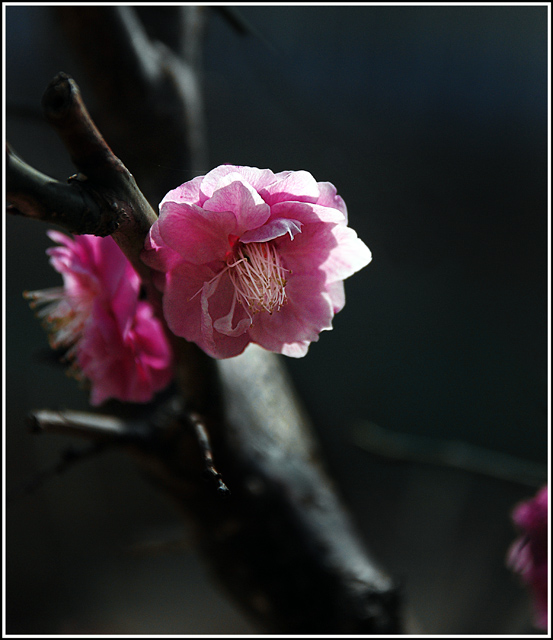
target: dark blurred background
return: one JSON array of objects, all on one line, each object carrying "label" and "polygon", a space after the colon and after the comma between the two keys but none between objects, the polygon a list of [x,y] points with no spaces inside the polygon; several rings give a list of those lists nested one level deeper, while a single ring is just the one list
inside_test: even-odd
[{"label": "dark blurred background", "polygon": [[[403,583],[408,633],[511,634],[532,633],[530,598],[503,562],[515,533],[508,515],[514,504],[545,484],[548,459],[548,395],[547,6],[241,6],[232,10],[247,31],[241,34],[219,10],[210,8],[203,56],[210,168],[225,162],[282,170],[308,170],[320,181],[334,182],[349,207],[350,224],[373,251],[373,263],[346,282],[347,305],[304,359],[285,361],[320,435],[330,468],[373,554]],[[182,522],[172,505],[142,479],[130,460],[114,451],[83,463],[7,507],[6,617],[8,634],[239,634],[256,632],[211,581],[193,548],[187,547]],[[45,225],[9,216],[6,222],[6,451],[8,492],[53,465],[71,441],[60,436],[35,436],[27,431],[24,418],[29,409],[66,407],[87,410],[87,396],[64,372],[39,358],[48,340],[21,295],[23,290],[56,286],[61,279],[47,264]],[[75,172],[60,142],[40,118],[40,98],[50,79],[61,70],[75,77],[92,112],[110,107],[96,104],[82,69],[66,45],[50,7],[12,6],[6,8],[7,138],[24,160],[60,180]],[[463,467],[483,459],[488,473],[428,462],[436,439],[465,443]],[[139,543],[180,537],[185,541],[177,550],[135,548]],[[179,167],[167,166],[176,186],[191,178]],[[401,460],[397,451],[407,435],[407,452]],[[388,453],[374,439],[383,432]],[[132,158],[121,158],[132,169]]]}]

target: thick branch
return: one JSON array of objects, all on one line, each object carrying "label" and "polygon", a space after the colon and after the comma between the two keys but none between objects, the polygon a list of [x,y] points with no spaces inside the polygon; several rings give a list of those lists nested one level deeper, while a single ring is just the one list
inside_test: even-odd
[{"label": "thick branch", "polygon": [[6,192],[9,203],[8,212],[41,220],[59,225],[75,234],[89,233],[102,236],[108,235],[114,231],[118,222],[112,211],[106,212],[90,189],[86,189],[81,181],[75,178],[66,184],[49,177],[28,165],[7,145],[6,154]]}]

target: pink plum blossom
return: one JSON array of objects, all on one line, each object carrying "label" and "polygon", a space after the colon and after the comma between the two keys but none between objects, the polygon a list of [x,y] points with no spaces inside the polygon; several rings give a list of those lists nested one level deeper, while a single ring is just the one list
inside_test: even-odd
[{"label": "pink plum blossom", "polygon": [[548,490],[546,486],[539,490],[535,497],[517,505],[513,511],[512,518],[521,535],[512,545],[508,553],[507,562],[509,567],[520,575],[522,579],[532,592],[535,609],[535,624],[538,628],[547,629],[548,621]]},{"label": "pink plum blossom", "polygon": [[71,362],[70,372],[77,378],[89,380],[91,389],[90,404],[98,405],[110,398],[133,402],[147,402],[170,382],[172,375],[172,354],[161,324],[147,301],[139,299],[140,279],[133,267],[112,238],[83,235],[73,238],[56,231],[49,231],[48,236],[60,245],[47,250],[52,265],[63,277],[63,286],[39,291],[27,292],[24,296],[32,301],[30,306],[45,305],[38,313],[48,328],[51,347],[66,349],[66,359]]},{"label": "pink plum blossom", "polygon": [[345,299],[343,280],[370,263],[372,253],[347,224],[347,207],[331,182],[317,182],[307,171],[287,171],[276,174],[269,170],[243,166],[223,165],[170,191],[160,203],[160,216],[150,229],[142,260],[157,272],[154,280],[163,293],[163,312],[169,327],[175,334],[195,343],[213,358],[227,358],[239,355],[249,343],[255,343],[268,350],[294,357],[304,357],[311,342],[317,341],[321,331],[332,329],[333,316],[344,307]]}]

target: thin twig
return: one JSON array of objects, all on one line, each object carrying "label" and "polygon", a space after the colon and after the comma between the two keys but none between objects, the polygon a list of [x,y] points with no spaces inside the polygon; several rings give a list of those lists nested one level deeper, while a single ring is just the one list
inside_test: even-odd
[{"label": "thin twig", "polygon": [[218,493],[224,497],[230,496],[230,491],[222,479],[221,473],[219,473],[215,467],[213,459],[213,454],[209,437],[204,424],[200,417],[196,414],[191,414],[190,418],[196,434],[205,465],[205,474],[208,479],[216,484]]},{"label": "thin twig", "polygon": [[411,434],[400,433],[383,428],[371,422],[363,422],[353,429],[353,440],[357,446],[370,453],[395,460],[406,461],[449,467],[534,487],[542,486],[547,480],[547,466],[543,465],[500,452],[491,450],[464,442]]},{"label": "thin twig", "polygon": [[92,413],[69,410],[57,411],[46,409],[29,413],[28,421],[30,429],[34,432],[54,433],[63,435],[78,436],[97,441],[105,441],[114,442],[131,441],[144,438],[144,432],[136,425],[122,420],[113,416],[109,416]]}]

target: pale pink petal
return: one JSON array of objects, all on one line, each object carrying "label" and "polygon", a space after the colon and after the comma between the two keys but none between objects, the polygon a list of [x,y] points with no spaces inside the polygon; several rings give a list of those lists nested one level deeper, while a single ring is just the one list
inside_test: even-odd
[{"label": "pale pink petal", "polygon": [[350,227],[320,223],[307,225],[302,228],[302,232],[291,241],[287,238],[277,239],[286,267],[294,273],[302,274],[317,269],[325,272],[328,284],[345,279],[368,264],[371,259],[371,253],[367,246],[358,238],[356,233]]},{"label": "pale pink petal", "polygon": [[324,283],[324,277],[320,274],[315,276],[291,278],[286,288],[287,302],[279,311],[275,311],[270,315],[265,313],[255,317],[254,322],[249,332],[253,342],[269,350],[283,353],[284,345],[291,345],[296,343],[317,341],[320,331],[332,329],[333,305],[329,296],[323,291]]},{"label": "pale pink petal", "polygon": [[174,189],[168,192],[159,204],[160,211],[163,204],[168,201],[177,203],[194,204],[201,205],[205,199],[200,189],[204,178],[203,176],[199,176],[190,181],[185,183]]},{"label": "pale pink petal", "polygon": [[175,267],[182,259],[180,255],[162,243],[161,239],[155,240],[153,236],[157,234],[157,221],[151,228],[149,233],[145,241],[145,246],[139,257],[143,263],[152,269],[151,275],[154,286],[161,291],[165,290],[166,272]]},{"label": "pale pink petal", "polygon": [[280,218],[288,218],[300,221],[304,224],[316,222],[322,222],[344,224],[344,215],[340,210],[333,208],[311,203],[297,202],[280,202],[271,206],[271,219]]},{"label": "pale pink petal", "polygon": [[316,204],[339,210],[343,215],[343,223],[347,224],[348,220],[348,216],[347,207],[342,197],[337,194],[336,186],[329,182],[318,182],[320,194]]},{"label": "pale pink petal", "polygon": [[149,233],[146,238],[144,249],[141,253],[140,257],[143,262],[152,269],[156,269],[160,271],[168,271],[179,263],[182,259],[179,253],[175,251],[164,243],[159,233],[159,224],[157,220],[152,226]]},{"label": "pale pink petal", "polygon": [[239,355],[245,348],[250,340],[247,330],[251,323],[242,306],[236,304],[236,296],[232,285],[226,273],[221,273],[219,277],[204,286],[201,299],[202,315],[202,343],[197,343],[212,357],[222,359]]},{"label": "pale pink petal", "polygon": [[203,206],[204,210],[215,212],[234,212],[237,224],[234,233],[241,235],[244,231],[262,226],[270,216],[270,208],[250,185],[244,182],[239,174],[230,174],[225,177],[226,180],[236,176],[240,180],[234,180],[215,191],[210,199],[205,202]]},{"label": "pale pink petal", "polygon": [[203,341],[201,332],[202,316],[200,297],[205,283],[210,281],[218,275],[216,270],[204,265],[195,265],[191,263],[182,262],[171,270],[167,275],[163,299],[163,308],[164,316],[171,331],[177,335],[183,337],[187,340],[198,344]]},{"label": "pale pink petal", "polygon": [[[169,327],[175,334],[195,343],[211,356],[217,358],[231,357],[242,352],[249,341],[248,333],[234,337],[225,336],[214,329],[213,322],[227,314],[232,304],[232,291],[225,283],[225,278],[221,271],[217,272],[208,267],[183,263],[174,269],[169,276],[163,300],[164,311]],[[223,295],[214,296],[216,292]]]},{"label": "pale pink petal", "polygon": [[293,171],[289,172],[282,172],[275,175],[276,180],[271,184],[261,189],[260,193],[264,200],[271,206],[279,202],[287,201],[317,202],[320,194],[317,183],[311,174],[306,171]]},{"label": "pale pink petal", "polygon": [[246,232],[240,238],[240,242],[244,243],[257,242],[266,242],[275,239],[284,235],[288,234],[291,240],[296,235],[301,232],[302,223],[296,220],[286,219],[282,218],[280,219],[274,219],[260,227]]},{"label": "pale pink petal", "polygon": [[235,319],[238,304],[236,296],[232,300],[231,306],[227,314],[219,318],[213,322],[213,329],[219,333],[233,338],[245,334],[251,325],[251,320],[247,317],[243,317],[239,320]]},{"label": "pale pink petal", "polygon": [[345,305],[345,290],[343,281],[336,281],[331,283],[327,283],[325,289],[331,300],[333,308],[335,314],[342,310]]},{"label": "pale pink petal", "polygon": [[336,240],[336,245],[330,252],[324,263],[319,267],[327,273],[327,282],[334,282],[345,279],[369,264],[372,258],[371,252],[364,242],[359,238],[354,230],[348,227],[337,225],[332,228],[332,233]]},{"label": "pale pink petal", "polygon": [[211,197],[216,190],[229,183],[227,177],[230,174],[238,174],[242,180],[250,185],[257,191],[271,183],[275,180],[275,175],[271,170],[267,169],[262,170],[257,168],[251,167],[232,165],[221,165],[206,174],[201,185],[201,190],[205,198]]},{"label": "pale pink petal", "polygon": [[186,261],[200,265],[216,260],[223,260],[229,248],[228,236],[236,233],[237,225],[235,215],[229,211],[207,211],[195,205],[181,204],[166,202],[163,206],[158,223],[159,237],[167,246],[180,254]]},{"label": "pale pink petal", "polygon": [[281,256],[284,266],[294,275],[300,276],[312,273],[321,273],[321,267],[329,258],[331,252],[337,248],[337,240],[332,230],[338,225],[319,222],[302,226],[302,233],[297,235],[291,241],[288,235],[277,238],[274,242]]},{"label": "pale pink petal", "polygon": [[311,341],[298,341],[296,342],[283,344],[280,353],[288,357],[300,358],[305,356],[307,354]]}]

